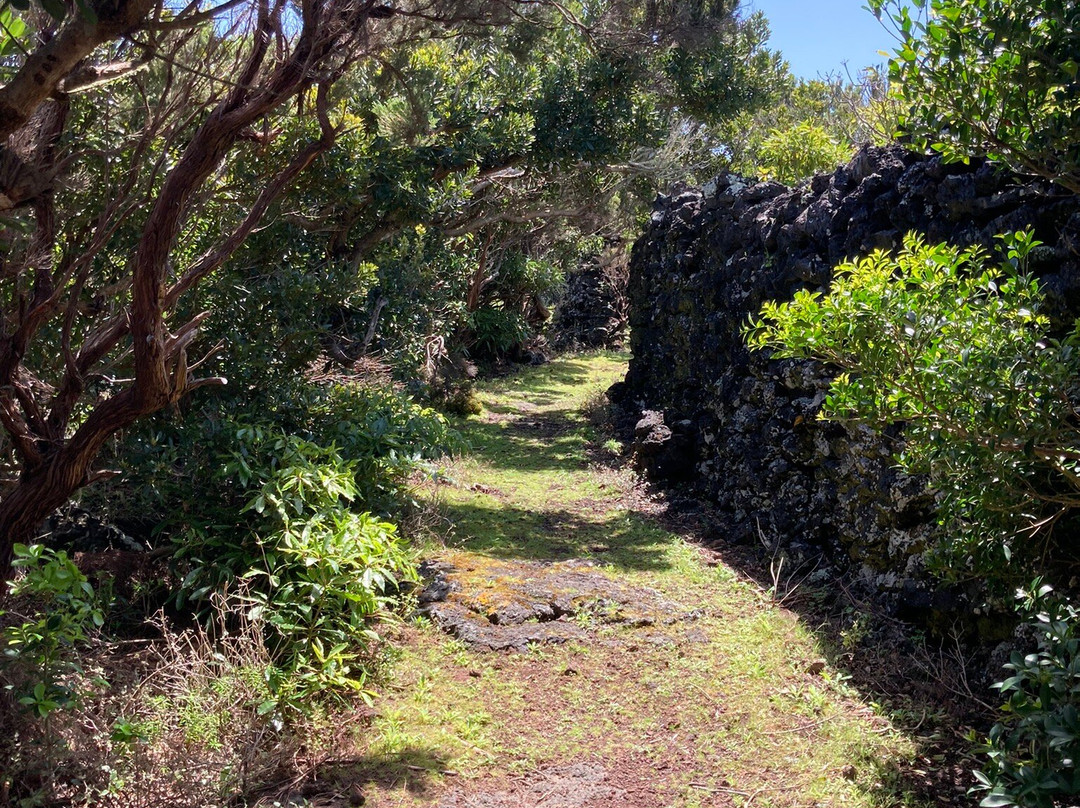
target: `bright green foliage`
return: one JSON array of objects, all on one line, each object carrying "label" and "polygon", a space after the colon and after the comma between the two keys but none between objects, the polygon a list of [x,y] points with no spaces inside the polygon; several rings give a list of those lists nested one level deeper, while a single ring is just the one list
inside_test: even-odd
[{"label": "bright green foliage", "polygon": [[979,784],[973,791],[986,794],[979,804],[985,808],[1020,806],[1024,808],[1052,808],[1066,803],[1062,798],[1080,795],[1080,675],[1080,610],[1068,602],[1052,595],[1051,588],[1037,581],[1025,590],[1020,590],[1021,607],[1038,642],[1038,650],[1026,655],[1014,651],[1006,667],[1011,675],[995,686],[1006,698],[1004,720],[993,727],[984,751],[989,760],[987,768],[975,774]]},{"label": "bright green foliage", "polygon": [[757,111],[744,111],[717,127],[715,133],[727,162],[727,168],[747,176],[770,176],[792,183],[822,172],[829,172],[848,160],[856,147],[864,143],[886,144],[891,142],[896,126],[887,83],[878,71],[868,67],[853,82],[839,77],[801,81],[786,75],[786,84],[773,102]]},{"label": "bright green foliage", "polygon": [[761,176],[766,179],[775,179],[788,185],[819,173],[828,173],[851,158],[851,146],[838,143],[821,127],[805,121],[789,129],[771,131],[761,144],[759,155]]},{"label": "bright green foliage", "polygon": [[27,28],[26,23],[21,19],[15,16],[9,8],[5,8],[0,13],[0,57],[10,56],[19,52],[19,41],[26,34]]},{"label": "bright green foliage", "polygon": [[912,4],[895,0],[871,0],[870,7],[879,15],[888,11],[902,40],[889,69],[908,109],[901,123],[919,145],[939,151],[948,159],[962,160],[984,153],[1018,170],[1049,178],[1074,191],[1080,191],[1080,139],[1075,135],[1080,124],[1080,58],[1076,45],[1080,32],[1080,6],[1070,0],[915,0]]},{"label": "bright green foliage", "polygon": [[1004,262],[991,268],[983,251],[927,244],[914,235],[906,237],[903,250],[894,256],[881,251],[837,269],[829,294],[799,292],[790,303],[768,303],[748,333],[751,347],[775,349],[778,357],[817,358],[840,368],[821,413],[824,418],[865,421],[880,429],[890,424],[905,423],[901,464],[911,472],[927,473],[938,492],[945,535],[936,558],[951,577],[985,576],[992,582],[1014,582],[1041,559],[1046,527],[1080,501],[1080,439],[1069,394],[1080,367],[1073,334],[1064,343],[1046,337],[1047,319],[1038,313],[1040,294],[1036,281],[1022,272],[1025,256],[1037,244],[1028,232],[1005,238]]},{"label": "bright green foliage", "polygon": [[[230,489],[231,497],[246,500],[238,512],[229,514],[229,524],[195,529],[180,535],[180,555],[190,567],[177,597],[200,600],[230,589],[249,605],[248,619],[266,623],[270,653],[278,668],[268,674],[275,697],[297,702],[322,692],[362,691],[367,674],[365,660],[357,655],[379,639],[372,623],[401,581],[415,576],[410,555],[397,538],[395,526],[350,508],[359,495],[356,464],[344,459],[334,446],[325,447],[294,437],[250,426],[236,431],[237,448],[214,482]],[[265,709],[276,709],[277,699]]]},{"label": "bright green foliage", "polygon": [[41,545],[15,545],[13,567],[23,570],[23,575],[8,585],[12,597],[31,598],[36,612],[27,619],[7,625],[0,634],[4,665],[9,677],[8,688],[15,691],[18,703],[45,720],[55,710],[67,709],[75,705],[83,694],[78,685],[82,671],[74,649],[88,639],[88,634],[104,624],[101,602],[87,579],[64,552],[51,550]]}]

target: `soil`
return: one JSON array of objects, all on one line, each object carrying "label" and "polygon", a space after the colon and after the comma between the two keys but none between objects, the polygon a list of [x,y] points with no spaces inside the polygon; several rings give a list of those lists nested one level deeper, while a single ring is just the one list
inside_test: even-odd
[{"label": "soil", "polygon": [[[417,650],[442,679],[439,705],[491,723],[463,758],[441,755],[367,789],[368,805],[437,808],[658,808],[693,806],[970,805],[971,762],[963,736],[969,728],[963,666],[941,654],[927,671],[917,641],[900,625],[845,597],[841,580],[819,588],[776,573],[775,560],[758,548],[723,541],[723,525],[708,507],[689,500],[675,502],[640,483],[597,431],[579,458],[556,460],[556,442],[583,429],[557,395],[540,405],[501,393],[478,423],[489,446],[473,452],[478,468],[453,470],[459,510],[449,513],[481,513],[467,528],[508,537],[495,542],[461,534],[456,546],[431,555],[424,565],[419,610],[465,652],[443,651],[425,627],[405,627],[397,641]],[[743,594],[741,602],[668,572],[650,572],[649,549],[640,537],[592,530],[610,514],[621,514],[649,536],[660,531],[691,548],[693,568],[713,571]],[[547,493],[537,502],[522,479],[491,473],[505,467],[551,476]],[[399,719],[415,707],[410,682],[400,682],[401,692],[378,707]],[[767,646],[755,637],[717,640],[738,625],[767,624]],[[521,458],[486,457],[504,438]],[[821,639],[816,651],[802,639],[809,624]],[[816,694],[828,694],[829,704],[806,704]],[[419,687],[428,675],[414,673]]]}]

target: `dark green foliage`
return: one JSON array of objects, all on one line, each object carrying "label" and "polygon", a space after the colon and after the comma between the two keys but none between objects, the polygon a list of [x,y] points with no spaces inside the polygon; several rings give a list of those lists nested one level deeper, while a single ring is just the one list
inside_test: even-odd
[{"label": "dark green foliage", "polygon": [[468,320],[472,338],[472,342],[479,354],[490,356],[501,356],[514,347],[521,344],[529,335],[530,331],[528,325],[520,314],[502,307],[484,307],[472,313]]},{"label": "dark green foliage", "polygon": [[[735,22],[724,8],[695,9],[676,4],[656,12],[664,33],[637,31],[636,9],[606,2],[582,10],[584,22],[597,28],[588,38],[551,9],[537,8],[515,22],[458,39],[421,41],[355,73],[342,109],[347,130],[290,195],[283,209],[291,211],[251,238],[241,266],[226,283],[264,295],[268,322],[291,320],[335,334],[350,355],[380,352],[404,377],[430,365],[432,351],[474,351],[485,356],[501,354],[543,326],[543,310],[552,304],[568,245],[590,241],[596,233],[617,234],[634,225],[682,155],[665,151],[673,133],[685,129],[688,116],[700,115],[713,122],[766,102],[780,84],[778,58],[761,47],[765,32],[761,17]],[[272,305],[275,292],[265,281],[296,272],[328,279],[318,294],[304,295],[304,306],[337,295],[342,305],[293,318],[294,300]],[[249,171],[265,176],[273,164],[273,145]],[[381,299],[385,299],[371,343],[365,339]],[[471,282],[488,241],[484,278]],[[690,19],[699,20],[692,36],[676,34]],[[283,259],[289,270],[272,269]]]},{"label": "dark green foliage", "polygon": [[1052,594],[1051,588],[1037,581],[1020,593],[1021,609],[1037,641],[1037,650],[1028,654],[1014,651],[1006,667],[1010,676],[995,686],[1005,698],[1005,718],[992,729],[984,749],[988,762],[986,769],[975,773],[979,784],[973,792],[985,794],[979,804],[985,808],[1020,806],[1024,808],[1049,808],[1065,804],[1064,798],[1080,795],[1080,691],[1080,609]]},{"label": "dark green foliage", "polygon": [[946,158],[962,160],[981,153],[1006,162],[1014,169],[1047,177],[1074,191],[1080,191],[1080,139],[1075,135],[1080,124],[1080,51],[1076,48],[1080,29],[1080,6],[1070,0],[919,0],[907,4],[892,0],[871,0],[870,7],[879,15],[889,12],[902,41],[890,65],[890,74],[908,108],[901,123],[918,145],[940,151]]},{"label": "dark green foliage", "polygon": [[[249,391],[245,401],[209,401],[206,409],[179,420],[163,415],[130,435],[116,453],[129,478],[142,483],[133,490],[122,480],[106,491],[99,505],[115,519],[133,511],[154,520],[157,534],[173,535],[247,529],[239,514],[248,501],[249,485],[231,468],[247,450],[243,437],[249,429],[302,441],[352,469],[355,507],[389,516],[400,511],[407,477],[424,462],[460,447],[460,440],[440,414],[412,403],[402,392],[354,383],[299,384],[271,391]],[[253,467],[272,468],[273,459],[262,442],[262,454]]]},{"label": "dark green foliage", "polygon": [[768,24],[760,13],[744,19],[739,27],[728,31],[725,46],[704,48],[676,47],[670,50],[664,63],[664,74],[671,83],[680,111],[688,119],[716,125],[742,112],[756,110],[774,101],[784,79],[779,54],[768,51],[761,47],[768,39]]},{"label": "dark green foliage", "polygon": [[208,484],[226,493],[217,510],[223,524],[191,524],[177,534],[178,556],[187,570],[177,600],[203,601],[229,591],[247,605],[247,620],[265,622],[269,651],[277,669],[270,673],[275,710],[283,700],[302,710],[302,701],[320,693],[363,692],[369,661],[359,655],[379,638],[373,620],[403,580],[415,577],[411,557],[397,536],[395,526],[353,509],[360,497],[361,464],[345,459],[339,449],[256,427],[240,427],[235,434],[237,446]]}]

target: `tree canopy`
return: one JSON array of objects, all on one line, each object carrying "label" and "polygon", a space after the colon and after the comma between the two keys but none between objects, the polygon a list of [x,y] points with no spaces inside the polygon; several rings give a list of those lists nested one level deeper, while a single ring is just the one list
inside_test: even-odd
[{"label": "tree canopy", "polygon": [[915,142],[957,160],[980,154],[1004,161],[1016,170],[1048,178],[1075,192],[1080,192],[1080,148],[1075,133],[1080,123],[1080,56],[1076,42],[1080,32],[1080,7],[1065,0],[917,0],[909,5],[892,0],[871,0],[870,8],[893,23],[901,42],[890,65],[890,77],[901,93],[906,109],[902,123]]}]

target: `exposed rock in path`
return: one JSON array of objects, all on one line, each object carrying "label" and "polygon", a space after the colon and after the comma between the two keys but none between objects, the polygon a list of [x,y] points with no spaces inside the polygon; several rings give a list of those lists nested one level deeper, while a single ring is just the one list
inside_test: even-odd
[{"label": "exposed rock in path", "polygon": [[614,581],[597,570],[591,561],[573,560],[558,562],[504,561],[471,559],[460,568],[446,561],[427,561],[420,568],[426,582],[418,597],[421,611],[439,627],[476,650],[526,650],[530,644],[545,644],[587,639],[592,625],[617,625],[629,627],[660,626],[695,618],[698,614],[666,599],[654,590]]}]

